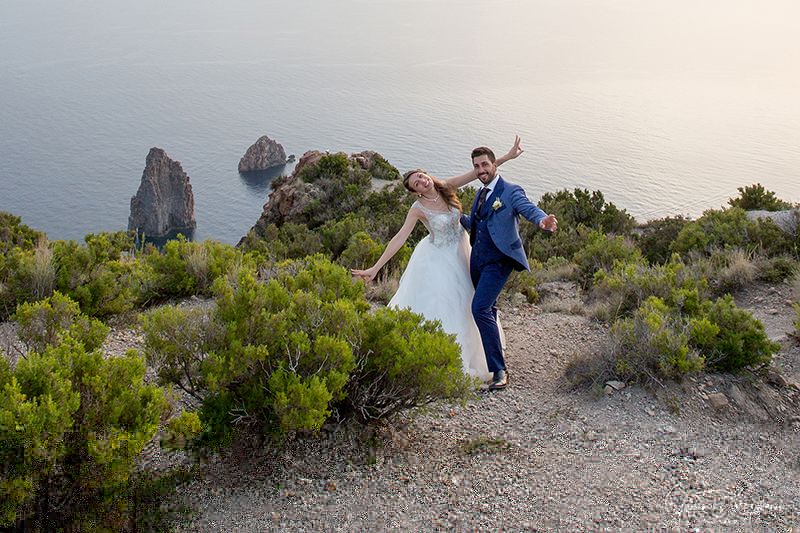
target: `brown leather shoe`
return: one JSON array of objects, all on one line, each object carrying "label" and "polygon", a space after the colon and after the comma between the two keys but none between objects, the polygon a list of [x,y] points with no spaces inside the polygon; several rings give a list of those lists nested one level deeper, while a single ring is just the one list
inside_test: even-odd
[{"label": "brown leather shoe", "polygon": [[500,390],[506,388],[508,381],[508,376],[507,372],[503,369],[494,372],[492,381],[488,387],[488,390]]}]

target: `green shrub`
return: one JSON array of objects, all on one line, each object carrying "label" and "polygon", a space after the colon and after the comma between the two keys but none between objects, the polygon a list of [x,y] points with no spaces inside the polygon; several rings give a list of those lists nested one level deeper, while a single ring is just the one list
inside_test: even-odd
[{"label": "green shrub", "polygon": [[366,219],[353,214],[349,214],[339,220],[331,220],[322,225],[319,230],[321,237],[322,244],[333,260],[338,258],[348,246],[353,237],[360,232],[365,232],[368,226]]},{"label": "green shrub", "polygon": [[383,308],[372,314],[365,315],[360,329],[361,341],[355,352],[356,359],[353,374],[348,384],[346,398],[343,402],[347,411],[363,421],[383,418],[404,409],[426,404],[442,398],[460,398],[465,396],[473,386],[470,378],[463,372],[459,347],[454,341],[454,337],[443,333],[439,324],[425,321],[422,317],[407,310],[396,310]]},{"label": "green shrub", "polygon": [[758,278],[769,283],[778,283],[793,277],[800,271],[800,265],[798,261],[786,256],[777,256],[760,260],[757,266],[758,274]]},{"label": "green shrub", "polygon": [[650,266],[641,262],[617,262],[610,271],[600,270],[595,274],[591,296],[593,300],[611,303],[614,308],[609,310],[607,318],[612,319],[631,312],[653,296],[657,297],[673,306],[681,305],[685,298],[686,291],[695,291],[699,296],[707,293],[707,284],[705,279],[683,263],[675,254],[668,263],[662,265],[658,264]]},{"label": "green shrub", "polygon": [[534,303],[538,301],[539,297],[539,293],[537,289],[541,270],[532,266],[531,271],[512,272],[512,273],[503,289],[507,294],[520,293],[524,295],[528,303]]},{"label": "green shrub", "polygon": [[793,303],[793,307],[796,314],[796,317],[794,321],[795,332],[794,333],[797,338],[800,338],[800,304],[796,303]]},{"label": "green shrub", "polygon": [[704,301],[696,318],[705,319],[719,329],[716,335],[705,338],[693,340],[706,358],[709,367],[723,371],[734,371],[767,363],[780,348],[779,344],[770,340],[766,334],[763,325],[747,311],[737,308],[732,297],[728,295],[713,301]]},{"label": "green shrub", "polygon": [[[535,270],[539,271],[539,277],[541,282],[564,280],[577,281],[580,273],[578,266],[564,257],[560,256],[550,256],[544,264],[539,263],[538,261],[532,260],[531,267],[531,271]],[[541,264],[541,268],[534,268],[535,263]]]},{"label": "green shrub", "polygon": [[606,233],[622,235],[629,233],[633,227],[635,221],[624,209],[620,210],[613,203],[607,203],[601,191],[592,191],[576,188],[572,193],[565,189],[557,192],[544,194],[537,205],[547,213],[555,214],[559,221],[559,226],[570,227],[576,227],[580,225]]},{"label": "green shrub", "polygon": [[163,300],[167,298],[197,295],[210,295],[214,280],[240,268],[255,268],[254,262],[246,255],[232,246],[212,241],[197,243],[186,240],[182,235],[177,240],[171,240],[166,243],[162,251],[152,248],[144,255],[142,268],[141,299],[146,302]]},{"label": "green shrub", "polygon": [[770,256],[785,253],[795,253],[795,244],[790,236],[784,232],[773,222],[767,219],[752,221],[748,220],[744,209],[734,207],[723,211],[711,210],[705,212],[701,218],[684,226],[672,244],[672,251],[682,254],[693,252],[709,254],[718,249],[739,248],[752,252],[760,252]]},{"label": "green shrub", "polygon": [[614,236],[606,235],[597,230],[593,230],[588,235],[586,244],[576,252],[572,261],[577,264],[580,271],[580,277],[585,285],[589,284],[596,272],[603,270],[610,271],[616,262],[645,263],[641,253],[630,241],[621,236]]},{"label": "green shrub", "polygon": [[138,266],[133,258],[126,255],[133,246],[133,237],[126,232],[94,234],[87,235],[85,239],[86,245],[82,246],[74,241],[56,241],[52,243],[53,261],[55,268],[55,288],[79,303],[83,312],[89,315],[102,317],[127,311],[135,306],[139,298],[139,277]]},{"label": "green shrub", "polygon": [[740,208],[746,210],[758,210],[777,211],[790,209],[794,206],[791,203],[778,199],[774,192],[766,190],[760,183],[744,187],[737,188],[740,194],[738,198],[732,198],[727,201],[730,206]]},{"label": "green shrub", "polygon": [[544,263],[552,257],[573,258],[578,251],[588,242],[591,230],[582,224],[576,227],[560,225],[558,230],[554,233],[541,231],[532,224],[523,221],[520,225],[520,234],[530,259]]},{"label": "green shrub", "polygon": [[614,354],[615,360],[614,374],[625,381],[657,381],[663,378],[680,380],[686,374],[703,370],[704,358],[690,347],[688,334],[680,315],[659,298],[651,297],[646,300],[631,317],[614,323],[611,334],[615,344]]},{"label": "green shrub", "polygon": [[167,308],[150,313],[144,320],[146,356],[158,369],[160,381],[176,384],[203,402],[199,413],[203,431],[196,445],[222,446],[234,436],[236,427],[248,426],[262,433],[280,433],[319,429],[328,418],[349,415],[368,420],[441,397],[464,394],[469,381],[462,373],[457,344],[436,325],[424,323],[419,316],[388,311],[377,318],[369,313],[362,283],[354,282],[348,271],[319,256],[277,265],[265,272],[265,282],[258,282],[247,270],[234,279],[220,277],[215,284],[217,307],[207,312]]},{"label": "green shrub", "polygon": [[36,254],[34,250],[24,250],[20,248],[13,248],[4,254],[0,254],[0,319],[4,319],[13,313],[18,303],[35,300],[40,296],[35,292],[34,283],[34,272],[36,268]]},{"label": "green shrub", "polygon": [[640,227],[640,232],[637,236],[636,241],[644,256],[651,264],[658,263],[665,263],[670,259],[671,253],[671,244],[677,237],[680,232],[690,221],[682,215],[649,221]]},{"label": "green shrub", "polygon": [[20,248],[23,250],[32,250],[38,241],[45,237],[43,233],[32,229],[21,223],[21,218],[6,212],[0,211],[0,254],[8,253],[12,248]]},{"label": "green shrub", "polygon": [[24,303],[19,305],[14,318],[18,324],[18,335],[21,341],[27,346],[29,351],[41,353],[49,346],[55,346],[61,343],[64,336],[68,335],[82,344],[86,350],[90,351],[100,348],[110,329],[99,321],[81,314],[78,304],[56,291],[53,296],[44,300],[34,303]]},{"label": "green shrub", "polygon": [[76,305],[57,294],[47,301],[21,307],[18,313],[22,317],[21,336],[32,339],[41,352],[29,352],[11,372],[3,359],[5,369],[0,371],[0,422],[0,456],[5,467],[0,474],[0,525],[8,526],[18,523],[35,524],[34,530],[50,531],[60,528],[72,530],[120,530],[126,522],[124,500],[118,496],[126,492],[134,459],[155,435],[159,421],[167,406],[161,389],[144,384],[145,367],[142,358],[131,350],[123,357],[105,358],[100,351],[86,348],[103,342],[97,338],[97,328],[81,331],[80,322],[92,323],[88,317],[76,313]]}]

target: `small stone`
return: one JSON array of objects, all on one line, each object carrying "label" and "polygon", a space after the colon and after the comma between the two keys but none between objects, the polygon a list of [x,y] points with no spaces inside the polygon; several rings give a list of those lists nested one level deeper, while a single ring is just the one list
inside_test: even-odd
[{"label": "small stone", "polygon": [[618,391],[623,389],[627,386],[624,382],[613,380],[606,382],[606,386],[611,386],[614,390]]},{"label": "small stone", "polygon": [[646,408],[645,411],[648,415],[652,417],[656,414],[654,410],[650,408]]},{"label": "small stone", "polygon": [[329,492],[333,492],[337,490],[337,485],[335,481],[331,480],[330,480],[326,482],[325,486],[325,490]]},{"label": "small stone", "polygon": [[708,395],[708,400],[714,409],[719,410],[723,409],[729,405],[729,401],[726,396],[722,393],[713,393]]},{"label": "small stone", "polygon": [[774,369],[769,369],[767,376],[767,381],[772,384],[776,385],[779,387],[784,388],[788,386],[789,382],[781,373]]},{"label": "small stone", "polygon": [[777,309],[773,308],[770,309],[766,312],[771,315],[776,315],[780,312]]}]

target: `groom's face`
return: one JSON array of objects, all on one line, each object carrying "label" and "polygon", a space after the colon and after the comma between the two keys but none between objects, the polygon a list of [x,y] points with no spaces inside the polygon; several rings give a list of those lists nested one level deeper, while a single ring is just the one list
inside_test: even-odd
[{"label": "groom's face", "polygon": [[473,166],[477,174],[478,179],[485,185],[490,183],[494,178],[496,174],[496,165],[490,160],[488,155],[480,155],[480,156],[473,158]]}]

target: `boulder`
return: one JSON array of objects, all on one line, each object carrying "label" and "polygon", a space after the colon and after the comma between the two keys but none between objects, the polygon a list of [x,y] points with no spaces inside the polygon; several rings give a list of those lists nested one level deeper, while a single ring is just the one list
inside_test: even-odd
[{"label": "boulder", "polygon": [[145,167],[137,193],[132,198],[128,226],[128,230],[136,230],[148,236],[163,236],[175,230],[196,228],[193,193],[189,177],[183,170],[180,163],[169,158],[163,149],[153,147],[148,154]]},{"label": "boulder", "polygon": [[244,155],[240,160],[238,167],[239,172],[246,172],[264,170],[275,166],[284,165],[287,161],[286,154],[282,145],[266,136],[261,136],[253,145],[249,147]]},{"label": "boulder", "polygon": [[780,211],[771,211],[757,210],[747,211],[746,215],[749,220],[766,219],[770,219],[780,228],[785,232],[796,236],[798,229],[798,224],[800,224],[800,209],[789,209]]}]

